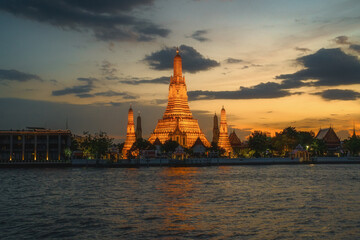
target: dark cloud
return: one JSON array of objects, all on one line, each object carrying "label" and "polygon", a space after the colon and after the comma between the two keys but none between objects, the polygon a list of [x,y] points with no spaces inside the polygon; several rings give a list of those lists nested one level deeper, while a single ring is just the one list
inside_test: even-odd
[{"label": "dark cloud", "polygon": [[0,3],[0,9],[13,15],[56,26],[65,29],[81,31],[91,30],[96,38],[103,41],[150,41],[157,37],[167,37],[170,31],[148,20],[140,19],[129,14],[130,10],[142,6],[152,4],[153,0],[131,0],[124,1],[112,0],[98,1],[76,0],[19,0],[15,1],[11,0],[2,0]]},{"label": "dark cloud", "polygon": [[225,61],[227,62],[225,63],[232,64],[241,63],[244,61],[240,59],[231,58],[227,58]]},{"label": "dark cloud", "polygon": [[287,90],[283,90],[280,84],[272,82],[268,82],[266,83],[262,83],[252,87],[240,87],[240,89],[236,91],[200,91],[202,90],[188,92],[189,100],[196,100],[217,99],[264,99],[279,98],[293,95],[298,93],[292,93]]},{"label": "dark cloud", "polygon": [[8,70],[0,69],[0,81],[13,81],[24,82],[32,80],[37,80],[42,81],[42,80],[39,76],[22,72],[15,70]]},{"label": "dark cloud", "polygon": [[209,32],[206,30],[198,30],[194,32],[190,37],[200,42],[210,41],[211,40],[207,38],[203,35],[205,35]]},{"label": "dark cloud", "polygon": [[76,80],[87,83],[84,85],[79,85],[59,90],[52,91],[52,95],[55,96],[60,96],[72,94],[76,94],[78,97],[85,98],[90,96],[88,95],[86,95],[94,89],[94,81],[97,81],[97,79],[93,78],[79,78]]},{"label": "dark cloud", "polygon": [[348,40],[350,39],[346,36],[339,36],[334,39],[334,40],[337,44],[344,45],[349,45],[349,49],[350,49],[357,52],[358,53],[360,53],[360,44],[358,44],[354,43]]},{"label": "dark cloud", "polygon": [[120,79],[116,76],[117,70],[115,67],[115,65],[106,60],[104,60],[101,65],[100,70],[103,77],[107,80],[117,80]]},{"label": "dark cloud", "polygon": [[360,60],[355,56],[344,53],[340,48],[336,48],[332,49],[319,49],[316,53],[304,56],[297,59],[297,62],[301,64],[306,68],[292,74],[283,74],[275,77],[275,78],[284,80],[282,83],[284,89],[305,86],[336,86],[343,85],[358,84],[360,79]]},{"label": "dark cloud", "polygon": [[355,100],[360,98],[360,93],[352,90],[334,89],[329,89],[324,91],[315,93],[314,95],[318,95],[322,97],[323,99],[328,100]]},{"label": "dark cloud", "polygon": [[121,80],[120,83],[128,84],[132,85],[147,84],[169,84],[171,78],[163,76],[165,77],[161,77],[153,79],[148,80],[136,78],[134,78],[126,80]]},{"label": "dark cloud", "polygon": [[360,44],[351,44],[349,47],[349,49],[353,50],[360,54]]},{"label": "dark cloud", "polygon": [[295,50],[298,51],[305,53],[311,51],[309,48],[307,48],[295,47]]},{"label": "dark cloud", "polygon": [[[53,129],[65,129],[66,123],[66,119],[68,119],[68,125],[73,134],[82,134],[85,130],[93,133],[97,132],[101,129],[111,136],[124,141],[126,136],[127,116],[130,102],[109,102],[101,104],[72,104],[47,101],[41,101],[21,99],[5,98],[0,98],[0,109],[6,109],[6,114],[3,114],[0,120],[1,129],[23,129],[27,126],[41,126]],[[141,111],[142,119],[142,124],[143,134],[145,138],[149,137],[156,125],[157,120],[162,117],[165,108],[144,103],[138,103],[131,101],[134,112]]]},{"label": "dark cloud", "polygon": [[83,94],[76,94],[77,97],[82,98],[91,98],[95,96],[92,94],[85,93]]},{"label": "dark cloud", "polygon": [[349,44],[348,37],[346,36],[339,36],[334,39],[335,43],[342,45],[343,44]]},{"label": "dark cloud", "polygon": [[[183,71],[186,72],[195,73],[201,71],[208,70],[212,68],[220,65],[220,63],[212,59],[206,58],[193,48],[189,46],[185,45],[180,45],[180,54],[182,58],[183,67]],[[168,70],[173,69],[173,61],[175,54],[175,47],[166,47],[161,50],[156,52],[151,53],[150,55],[146,55],[143,60],[153,69],[158,70]]]},{"label": "dark cloud", "polygon": [[103,96],[107,97],[120,96],[124,96],[128,94],[124,92],[117,92],[110,90],[105,92],[100,92],[93,94],[96,96]]}]

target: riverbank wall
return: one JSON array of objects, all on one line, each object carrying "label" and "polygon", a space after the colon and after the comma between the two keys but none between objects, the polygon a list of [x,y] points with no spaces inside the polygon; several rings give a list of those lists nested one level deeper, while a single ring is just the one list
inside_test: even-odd
[{"label": "riverbank wall", "polygon": [[27,168],[34,168],[47,167],[55,168],[78,167],[123,168],[154,167],[159,167],[163,166],[170,167],[191,167],[214,166],[250,165],[262,165],[301,164],[360,164],[360,157],[320,157],[311,159],[311,161],[304,162],[297,158],[253,158],[249,159],[243,158],[197,158],[178,160],[165,158],[149,159],[132,159],[124,160],[114,163],[107,160],[97,159],[76,159],[66,162],[12,162],[0,163],[0,168],[16,168],[20,167]]}]

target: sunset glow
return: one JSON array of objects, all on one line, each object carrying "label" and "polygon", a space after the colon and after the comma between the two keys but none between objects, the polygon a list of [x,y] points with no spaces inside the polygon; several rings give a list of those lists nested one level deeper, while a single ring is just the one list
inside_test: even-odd
[{"label": "sunset glow", "polygon": [[[1,1],[0,6],[0,70],[0,105],[5,113],[0,120],[1,129],[23,129],[28,126],[64,129],[67,118],[71,132],[75,133],[104,131],[119,142],[125,142],[130,103],[135,113],[141,112],[143,137],[148,139],[166,110],[171,76],[176,74],[177,69],[173,69],[173,60],[178,46],[182,59],[182,76],[186,82],[189,107],[194,118],[198,120],[200,128],[208,140],[212,139],[213,116],[215,112],[219,117],[222,106],[226,109],[228,132],[235,130],[242,141],[252,132],[258,130],[273,134],[289,126],[297,129],[316,132],[331,125],[342,139],[347,138],[354,127],[360,129],[360,35],[359,22],[360,2],[347,0],[310,1],[185,1],[140,0],[127,2],[107,1],[102,6],[77,4],[70,1],[56,1],[46,4],[41,1]],[[52,13],[52,9],[58,9],[58,14]],[[27,9],[33,9],[37,14],[32,13]]]}]

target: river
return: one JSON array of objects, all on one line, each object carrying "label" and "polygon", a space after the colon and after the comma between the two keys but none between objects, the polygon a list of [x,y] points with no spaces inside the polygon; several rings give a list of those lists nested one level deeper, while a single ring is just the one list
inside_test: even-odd
[{"label": "river", "polygon": [[37,168],[0,169],[0,239],[296,239],[354,239],[360,237],[360,165],[353,164],[343,165],[323,165],[232,166],[171,168],[167,167],[133,168],[71,168],[51,169]]}]

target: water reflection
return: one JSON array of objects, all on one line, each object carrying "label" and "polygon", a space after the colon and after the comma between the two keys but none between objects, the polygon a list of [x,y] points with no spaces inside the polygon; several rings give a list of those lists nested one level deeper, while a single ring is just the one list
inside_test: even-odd
[{"label": "water reflection", "polygon": [[162,168],[161,174],[162,180],[158,187],[158,189],[162,194],[161,210],[162,210],[161,214],[164,220],[163,225],[163,230],[166,231],[177,230],[175,231],[185,232],[196,229],[198,228],[196,218],[200,213],[198,203],[199,205],[199,199],[194,198],[193,194],[199,187],[199,183],[195,177],[198,172],[198,168],[182,168],[179,167],[175,168]]}]

